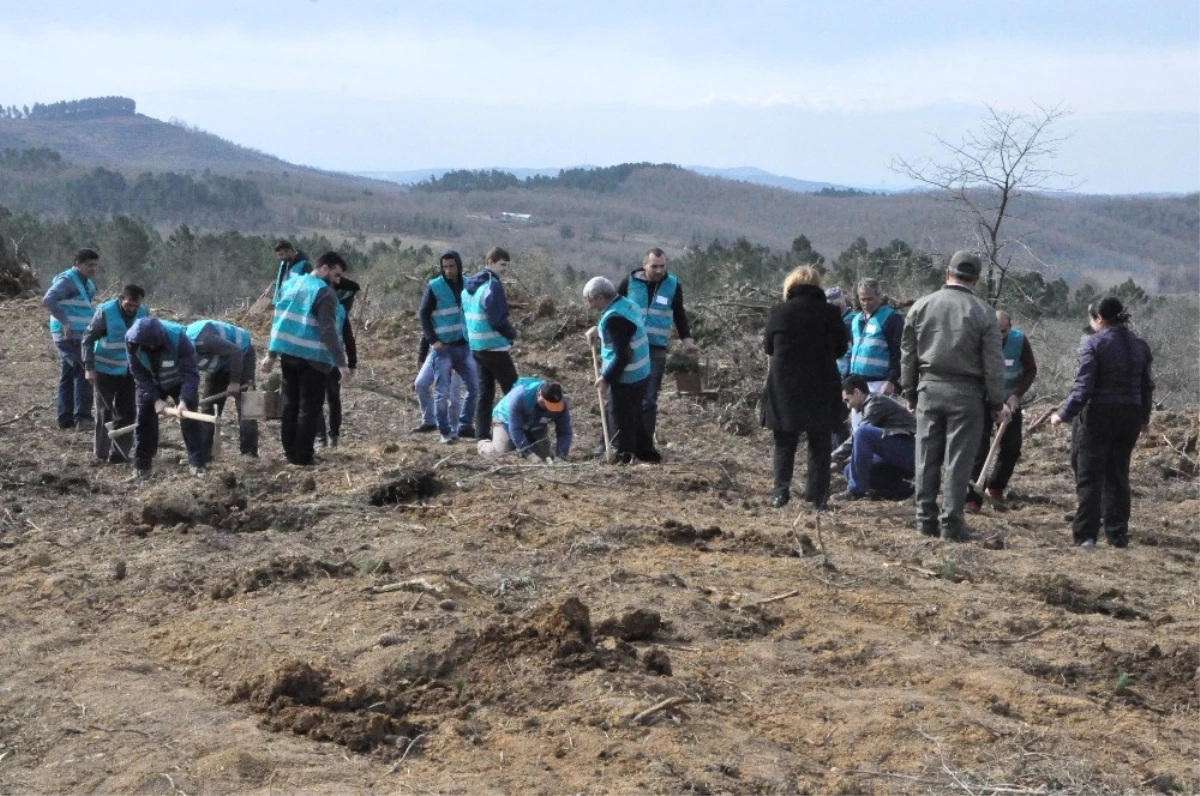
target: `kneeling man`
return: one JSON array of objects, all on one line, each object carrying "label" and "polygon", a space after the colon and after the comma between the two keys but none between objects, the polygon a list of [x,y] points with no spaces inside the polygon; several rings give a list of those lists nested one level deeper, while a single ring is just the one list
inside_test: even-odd
[{"label": "kneeling man", "polygon": [[913,494],[912,480],[915,469],[915,418],[902,403],[888,396],[870,391],[870,386],[863,377],[852,375],[843,380],[843,401],[852,411],[861,412],[862,420],[853,433],[833,454],[834,467],[843,467],[848,483],[848,490],[835,497],[842,500],[854,500],[871,497],[893,500],[905,499]]},{"label": "kneeling man", "polygon": [[[492,413],[492,438],[480,440],[477,444],[478,454],[489,458],[515,451],[528,462],[536,464],[550,464],[566,458],[572,445],[573,433],[568,399],[563,393],[561,385],[534,377],[522,377],[497,405]],[[556,440],[555,451],[551,452],[548,430],[549,423],[554,423]]]}]

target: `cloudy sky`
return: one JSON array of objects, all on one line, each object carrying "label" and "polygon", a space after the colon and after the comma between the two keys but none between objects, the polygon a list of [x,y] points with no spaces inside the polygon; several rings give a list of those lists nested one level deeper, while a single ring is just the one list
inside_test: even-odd
[{"label": "cloudy sky", "polygon": [[1069,136],[1055,165],[1086,193],[1200,190],[1200,4],[1194,0],[1125,2],[1102,0],[666,0],[569,2],[420,0],[105,0],[40,0],[7,5],[0,43],[7,67],[0,71],[0,104],[7,106],[107,95],[131,96],[143,113],[163,120],[180,119],[233,141],[300,163],[338,170],[379,171],[443,167],[547,167],[644,161],[723,167],[754,166],[787,176],[867,187],[904,187],[904,181],[887,167],[894,157],[932,154],[932,134],[956,139],[977,125],[986,104],[1006,110],[1065,105],[1073,111],[1059,129]]}]

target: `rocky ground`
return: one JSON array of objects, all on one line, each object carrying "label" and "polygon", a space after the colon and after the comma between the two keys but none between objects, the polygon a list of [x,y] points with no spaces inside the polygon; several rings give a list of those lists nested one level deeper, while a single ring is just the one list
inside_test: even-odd
[{"label": "rocky ground", "polygon": [[[7,793],[640,792],[671,793],[1167,793],[1198,791],[1198,512],[1195,408],[1160,413],[1135,453],[1133,542],[1128,550],[1075,550],[1063,515],[1074,509],[1065,433],[1031,433],[1008,511],[986,510],[971,521],[985,541],[955,545],[918,536],[906,503],[854,503],[823,514],[769,508],[769,437],[754,428],[753,402],[763,366],[717,350],[713,362],[717,399],[665,396],[659,428],[666,464],[622,468],[581,459],[556,469],[481,462],[470,448],[411,435],[414,325],[406,319],[374,319],[362,334],[362,381],[346,391],[345,443],[311,470],[282,465],[275,423],[266,424],[262,459],[241,460],[228,436],[225,456],[202,480],[186,476],[178,431],[166,427],[156,480],[126,484],[126,469],[92,463],[90,434],[56,431],[51,403],[57,370],[37,301],[1,301],[0,426],[0,790]],[[521,371],[561,378],[575,397],[580,451],[591,449],[599,435],[581,313],[529,303],[529,339],[516,354]]]}]

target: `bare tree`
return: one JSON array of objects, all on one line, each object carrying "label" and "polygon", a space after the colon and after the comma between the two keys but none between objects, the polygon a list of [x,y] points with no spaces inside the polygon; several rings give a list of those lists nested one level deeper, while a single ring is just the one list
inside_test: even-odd
[{"label": "bare tree", "polygon": [[970,218],[986,261],[987,298],[993,306],[999,301],[1013,257],[1010,244],[1030,252],[1024,239],[1029,233],[1007,237],[1000,232],[1004,223],[1015,218],[1012,204],[1017,198],[1030,191],[1068,190],[1072,187],[1057,184],[1068,176],[1046,166],[1046,162],[1054,160],[1069,134],[1057,134],[1052,128],[1072,111],[1060,104],[1048,109],[1037,105],[1034,112],[1003,110],[988,105],[979,130],[967,132],[958,144],[941,136],[933,136],[945,156],[909,160],[896,155],[891,165],[893,171],[935,190],[938,198],[952,203],[955,209]]}]

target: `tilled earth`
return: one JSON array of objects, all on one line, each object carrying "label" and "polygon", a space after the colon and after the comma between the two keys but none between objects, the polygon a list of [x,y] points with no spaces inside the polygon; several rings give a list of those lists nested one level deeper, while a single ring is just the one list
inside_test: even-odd
[{"label": "tilled earth", "polygon": [[[907,503],[857,502],[821,515],[768,507],[770,438],[754,428],[752,402],[762,365],[714,351],[716,400],[665,395],[660,413],[663,466],[609,467],[578,456],[566,467],[538,468],[479,460],[472,447],[412,435],[415,325],[406,319],[374,319],[363,333],[361,383],[344,390],[347,418],[342,445],[311,470],[281,465],[277,423],[265,424],[261,460],[237,459],[235,438],[204,479],[187,477],[178,432],[165,423],[156,479],[149,484],[126,484],[127,469],[92,463],[90,434],[55,431],[52,399],[57,370],[38,301],[0,302],[6,341],[0,362],[0,423],[29,412],[0,428],[0,790],[6,793],[437,792],[875,793],[1196,792],[1198,750],[1197,554],[1200,550],[1195,460],[1196,410],[1162,412],[1134,455],[1134,517],[1129,550],[1075,550],[1064,515],[1074,508],[1066,435],[1043,429],[1028,436],[1009,511],[986,510],[970,520],[984,541],[960,545],[921,538]],[[517,357],[519,370],[560,378],[574,397],[580,455],[600,438],[581,314],[539,305]]]}]

